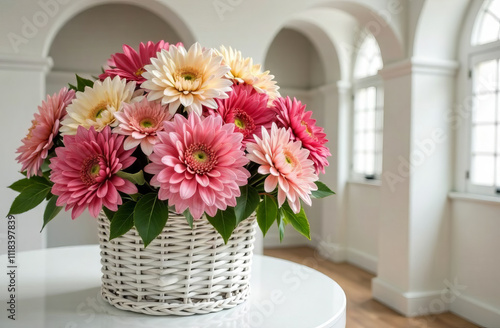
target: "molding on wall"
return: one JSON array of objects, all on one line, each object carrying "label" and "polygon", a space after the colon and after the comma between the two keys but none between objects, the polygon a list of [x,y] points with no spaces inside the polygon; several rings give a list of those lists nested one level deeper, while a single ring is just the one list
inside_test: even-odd
[{"label": "molding on wall", "polygon": [[409,317],[421,316],[431,314],[436,314],[448,311],[449,309],[449,303],[442,300],[443,296],[443,290],[419,292],[405,292],[385,281],[377,277],[372,280],[372,294],[374,298],[403,315]]},{"label": "molding on wall", "polygon": [[351,90],[352,86],[351,82],[343,80],[340,80],[336,82],[336,86],[339,93],[343,93],[347,92]]},{"label": "molding on wall", "polygon": [[0,70],[13,70],[32,71],[36,71],[47,72],[51,69],[53,65],[53,61],[51,57],[36,57],[18,56],[7,54],[0,54]]},{"label": "molding on wall", "polygon": [[459,295],[455,301],[451,303],[450,307],[450,311],[475,323],[481,326],[488,327],[498,327],[500,324],[500,309],[494,308],[487,304],[481,302],[471,297],[463,295]]},{"label": "molding on wall", "polygon": [[347,248],[346,252],[347,254],[347,262],[348,262],[373,274],[377,274],[377,268],[378,258],[364,252],[351,248]]},{"label": "molding on wall", "polygon": [[58,89],[68,85],[69,82],[76,85],[76,81],[75,74],[77,74],[82,77],[90,79],[92,76],[98,76],[100,73],[84,72],[76,72],[56,71],[52,70],[52,71],[47,72],[46,76],[47,86],[52,85],[57,86]]},{"label": "molding on wall", "polygon": [[380,76],[385,80],[389,80],[414,73],[418,74],[441,75],[454,77],[459,67],[459,62],[452,60],[433,59],[427,58],[411,58],[385,66],[384,68],[379,71]]},{"label": "molding on wall", "polygon": [[336,82],[323,85],[309,89],[301,89],[286,87],[281,87],[280,92],[285,94],[286,93],[291,94],[298,97],[308,97],[320,95],[334,93],[332,94],[341,93],[345,93],[351,89],[351,83],[347,81],[340,80]]},{"label": "molding on wall", "polygon": [[500,206],[500,197],[483,195],[477,194],[457,192],[450,192],[447,197],[453,201],[463,201],[476,203],[485,204],[493,206]]}]

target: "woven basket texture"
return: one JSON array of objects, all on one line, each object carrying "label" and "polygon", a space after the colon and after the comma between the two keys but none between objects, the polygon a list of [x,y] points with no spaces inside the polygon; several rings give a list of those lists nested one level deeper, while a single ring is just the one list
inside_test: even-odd
[{"label": "woven basket texture", "polygon": [[249,295],[249,283],[255,231],[255,217],[251,216],[237,226],[227,244],[209,222],[204,218],[193,223],[193,229],[189,226],[184,216],[171,212],[162,233],[145,248],[135,227],[122,236],[109,241],[109,221],[102,211],[98,218],[98,230],[100,242],[102,271],[102,285],[101,292],[104,299],[114,306],[120,309],[154,315],[182,315],[205,314],[231,308],[245,301]]}]

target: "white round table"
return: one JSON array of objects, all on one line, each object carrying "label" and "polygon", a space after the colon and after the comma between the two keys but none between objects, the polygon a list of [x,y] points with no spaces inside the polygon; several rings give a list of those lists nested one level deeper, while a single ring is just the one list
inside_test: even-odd
[{"label": "white round table", "polygon": [[[302,265],[288,261],[259,255],[254,256],[251,281],[251,295],[248,301],[234,308],[216,313],[183,317],[169,316],[151,316],[124,311],[114,308],[100,297],[101,270],[99,245],[54,248],[25,252],[16,254],[15,268],[9,268],[7,255],[0,256],[0,263],[6,271],[0,275],[0,327],[72,328],[87,327],[125,328],[152,327],[167,327],[234,328],[255,327],[288,328],[345,327],[346,313],[346,297],[340,286],[334,281],[321,273]],[[9,270],[15,270],[15,286],[16,308],[15,321],[8,318],[7,303],[11,294],[7,290],[10,283]]]}]

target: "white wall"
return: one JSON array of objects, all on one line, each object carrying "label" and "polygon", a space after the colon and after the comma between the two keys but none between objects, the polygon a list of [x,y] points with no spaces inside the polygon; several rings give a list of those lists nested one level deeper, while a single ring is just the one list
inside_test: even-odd
[{"label": "white wall", "polygon": [[372,273],[376,273],[378,256],[378,239],[380,207],[380,183],[349,182],[347,189],[347,209],[348,225],[347,230],[348,234],[347,245],[347,260],[351,263],[356,265]]},{"label": "white wall", "polygon": [[494,202],[489,202],[459,197],[452,199],[452,211],[453,217],[451,225],[451,264],[450,281],[460,286],[457,297],[450,305],[450,310],[487,327],[498,327],[500,320],[500,257],[499,253],[500,247],[500,201]]}]

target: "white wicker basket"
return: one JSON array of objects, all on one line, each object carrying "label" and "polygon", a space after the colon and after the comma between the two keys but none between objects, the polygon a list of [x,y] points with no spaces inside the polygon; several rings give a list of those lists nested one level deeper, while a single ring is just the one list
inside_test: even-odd
[{"label": "white wicker basket", "polygon": [[182,215],[170,213],[168,221],[162,233],[144,249],[142,240],[134,228],[122,236],[109,241],[109,221],[102,212],[98,219],[102,269],[102,296],[111,304],[120,309],[154,315],[186,315],[210,313],[233,307],[245,301],[249,294],[249,283],[255,231],[255,217],[251,217],[238,224],[226,246],[222,238],[206,219],[195,221],[192,230]]}]

